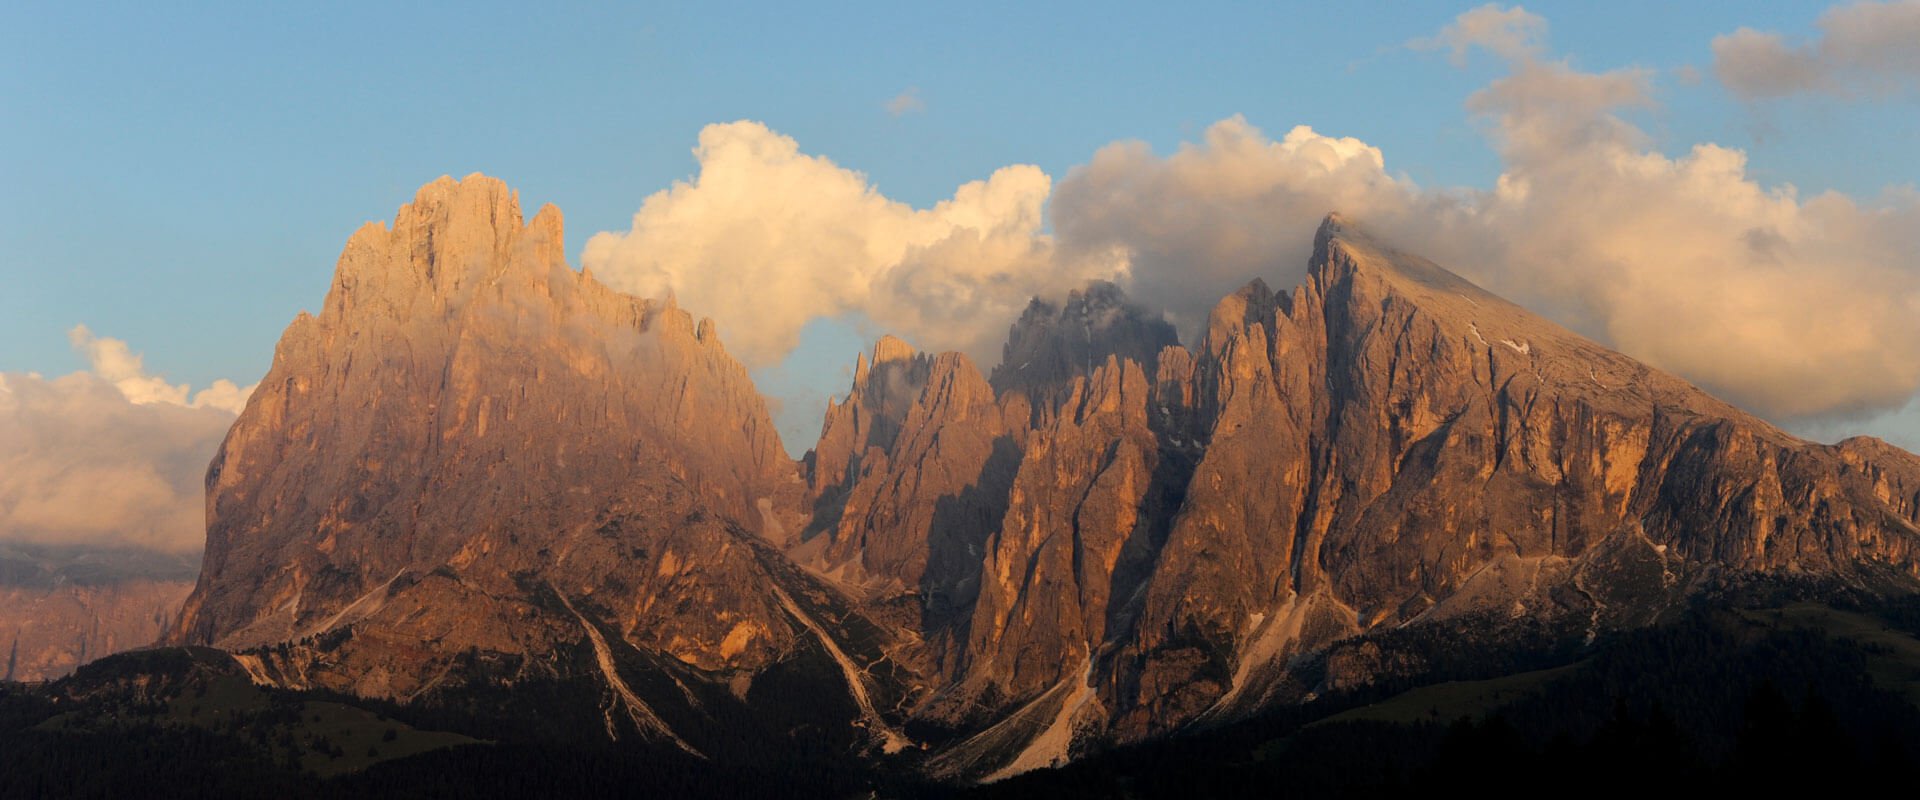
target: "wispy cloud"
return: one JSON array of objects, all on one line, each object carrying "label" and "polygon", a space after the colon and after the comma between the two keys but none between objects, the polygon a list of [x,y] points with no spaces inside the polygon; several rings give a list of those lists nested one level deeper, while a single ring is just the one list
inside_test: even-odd
[{"label": "wispy cloud", "polygon": [[1742,28],[1715,38],[1711,45],[1714,56],[1714,72],[1721,82],[1739,97],[1751,101],[1813,93],[1843,97],[1870,96],[1915,90],[1920,74],[1920,0],[1896,0],[1892,2],[1860,2],[1830,9],[1819,18],[1820,33],[1813,41],[1793,41],[1778,33]]},{"label": "wispy cloud", "polygon": [[924,112],[926,107],[918,88],[910,86],[899,94],[888,100],[885,104],[885,108],[889,115],[897,118],[909,114]]},{"label": "wispy cloud", "polygon": [[1514,61],[1533,58],[1541,52],[1547,28],[1547,20],[1520,7],[1503,8],[1495,4],[1487,4],[1463,13],[1433,36],[1417,38],[1407,43],[1408,48],[1427,51],[1446,50],[1455,66],[1463,65],[1472,49],[1483,49],[1507,60]]}]

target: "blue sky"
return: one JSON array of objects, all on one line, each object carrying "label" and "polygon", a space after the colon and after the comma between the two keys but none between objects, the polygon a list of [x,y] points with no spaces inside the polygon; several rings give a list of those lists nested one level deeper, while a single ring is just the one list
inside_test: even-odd
[{"label": "blue sky", "polygon": [[[802,150],[863,172],[888,196],[923,208],[1007,164],[1033,163],[1058,180],[1108,142],[1137,138],[1164,154],[1235,113],[1276,136],[1299,123],[1379,147],[1389,170],[1428,187],[1490,187],[1502,168],[1483,125],[1462,106],[1503,67],[1481,55],[1462,66],[1404,43],[1432,35],[1470,5],[1431,3],[1251,4],[849,4],[800,9],[784,4],[646,4],[639,6],[414,3],[122,5],[14,2],[0,9],[0,371],[63,373],[83,368],[66,335],[79,322],[144,352],[148,370],[199,387],[218,377],[250,384],[266,370],[278,334],[298,310],[317,308],[346,235],[366,220],[389,218],[422,182],[482,170],[517,187],[528,210],[551,201],[566,211],[570,258],[595,231],[624,231],[645,197],[696,171],[691,149],[706,124],[751,118],[798,141]],[[1909,93],[1870,101],[1810,95],[1749,106],[1713,80],[1709,41],[1743,26],[1809,38],[1826,4],[1618,3],[1527,3],[1551,24],[1551,50],[1583,70],[1648,67],[1656,105],[1630,114],[1658,150],[1676,155],[1703,141],[1745,150],[1755,180],[1869,198],[1920,178],[1920,112]],[[861,341],[848,328],[820,323],[786,371],[762,375],[777,385],[837,376]],[[911,88],[924,108],[895,116],[886,104]]]}]

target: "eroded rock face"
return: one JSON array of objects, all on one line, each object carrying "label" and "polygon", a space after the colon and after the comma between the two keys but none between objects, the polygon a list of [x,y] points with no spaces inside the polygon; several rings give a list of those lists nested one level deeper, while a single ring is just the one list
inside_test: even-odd
[{"label": "eroded rock face", "polygon": [[[1540,319],[1419,258],[1396,252],[1332,217],[1322,226],[1308,283],[1280,294],[1256,280],[1218,304],[1196,349],[1165,347],[1149,361],[1117,353],[1047,396],[995,372],[1001,397],[1058,396],[1057,412],[1031,416],[1004,515],[987,539],[966,639],[919,713],[982,731],[948,751],[941,767],[958,776],[1059,760],[1090,741],[1139,739],[1211,719],[1229,719],[1317,687],[1289,684],[1290,660],[1381,627],[1471,618],[1539,620],[1577,633],[1648,624],[1715,575],[1808,573],[1862,586],[1913,585],[1920,541],[1920,459],[1870,439],[1825,446],[1798,440],[1687,385]],[[1074,327],[1035,325],[1015,332],[1019,353],[1069,353]],[[1342,659],[1342,686],[1364,681],[1363,662]]]},{"label": "eroded rock face", "polygon": [[1059,415],[1042,430],[1035,431],[1013,485],[1008,512],[985,553],[983,585],[966,649],[974,683],[991,686],[998,697],[1031,697],[1056,684],[1092,657],[1092,649],[1108,640],[1110,617],[1124,606],[1125,597],[1115,597],[1115,571],[1124,552],[1147,535],[1143,504],[1159,458],[1156,440],[1148,425],[1149,386],[1140,364],[1111,356],[1091,376],[1076,379]]},{"label": "eroded rock face", "polygon": [[[546,209],[523,227],[513,196],[492,179],[431,184],[394,221],[354,235],[321,315],[297,319],[210,471],[207,562],[175,638],[245,651],[241,663],[263,680],[412,699],[484,666],[490,681],[597,668],[633,728],[684,747],[696,696],[749,697],[755,676],[802,657],[826,666],[859,714],[845,724],[889,752],[906,746],[909,721],[948,731],[926,765],[937,775],[974,779],[1054,763],[1087,748],[1235,717],[1310,693],[1288,664],[1340,645],[1322,680],[1351,688],[1401,661],[1343,640],[1390,626],[1525,619],[1580,634],[1649,623],[1712,578],[1750,573],[1812,575],[1862,586],[1915,586],[1920,563],[1920,458],[1869,439],[1826,446],[1798,440],[1676,379],[1602,348],[1329,217],[1305,285],[1277,294],[1258,280],[1221,301],[1193,349],[1109,284],[1027,311],[991,380],[961,354],[925,354],[889,337],[859,361],[848,397],[828,410],[819,442],[799,466],[785,458],[761,400],[711,328],[675,308],[615,294],[561,260],[558,212]],[[675,692],[647,694],[637,662]]]}]

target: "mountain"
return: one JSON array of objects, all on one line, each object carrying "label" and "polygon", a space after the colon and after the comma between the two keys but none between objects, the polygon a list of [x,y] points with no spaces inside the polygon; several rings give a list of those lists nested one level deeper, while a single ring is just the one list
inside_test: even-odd
[{"label": "mountain", "polygon": [[564,264],[556,209],[523,223],[515,195],[491,178],[430,183],[388,225],[369,224],[350,239],[321,314],[297,318],[209,470],[207,556],[172,642],[223,647],[263,686],[327,690],[432,708],[573,692],[604,732],[722,762],[801,752],[893,766],[946,780],[996,780],[1116,745],[1230,724],[1270,709],[1431,672],[1445,649],[1395,646],[1410,635],[1496,647],[1584,642],[1669,619],[1693,602],[1750,583],[1799,581],[1872,595],[1920,587],[1920,458],[1870,439],[1829,446],[1799,440],[1674,378],[1584,339],[1330,216],[1321,226],[1306,284],[1278,294],[1258,280],[1219,302],[1194,348],[1110,283],[1026,310],[991,378],[960,353],[927,354],[889,336],[858,361],[848,395],[828,408],[818,443],[798,465],[786,458],[762,401],[713,328],[670,304],[621,296]]},{"label": "mountain", "polygon": [[0,646],[6,653],[0,664],[0,681],[43,681],[63,676],[81,664],[114,652],[150,645],[165,635],[193,584],[195,568],[192,558],[138,550],[64,548],[0,543]]},{"label": "mountain", "polygon": [[[928,390],[893,424],[900,433],[870,441],[847,499],[824,552],[867,554],[866,543],[884,539],[886,552],[980,552],[920,586],[966,586],[965,592],[923,592],[918,604],[939,671],[922,715],[971,732],[932,761],[936,773],[992,777],[1065,760],[1084,750],[1241,718],[1261,708],[1422,670],[1421,662],[1383,658],[1366,636],[1421,625],[1494,629],[1522,623],[1585,639],[1670,618],[1692,597],[1739,581],[1810,578],[1874,592],[1912,591],[1920,533],[1920,458],[1867,438],[1830,446],[1801,441],[1684,383],[1549,323],[1422,259],[1394,250],[1332,216],[1321,226],[1307,284],[1276,294],[1258,280],[1218,304],[1195,350],[1169,346],[1148,362],[1111,348],[1058,377],[1058,405],[1023,416],[1033,392],[1007,385],[994,408],[977,389],[960,405]],[[967,448],[941,453],[916,443],[952,438],[942,407],[989,408]],[[821,452],[834,445],[835,414],[865,402],[873,382],[856,379],[846,404],[831,412]],[[891,503],[910,510],[985,509],[944,522],[932,514],[868,513]],[[1081,329],[1056,324],[1040,334],[1077,338]],[[988,468],[983,441],[1000,443],[1000,461]],[[875,607],[908,602],[879,592]],[[1050,352],[1027,338],[1021,352]],[[915,586],[908,570],[893,585]]]},{"label": "mountain", "polygon": [[751,682],[779,664],[853,662],[825,638],[835,594],[780,559],[776,549],[805,489],[744,369],[723,351],[713,325],[671,305],[621,296],[563,263],[560,213],[549,206],[523,224],[515,195],[495,179],[477,176],[429,184],[387,224],[369,224],[349,240],[321,314],[296,318],[276,349],[273,366],[220,449],[208,472],[208,547],[199,579],[172,641],[229,649],[261,683],[423,702],[463,688],[583,679],[601,687],[607,736],[633,734],[691,751],[708,749],[682,729],[714,726],[711,716],[759,697]]}]

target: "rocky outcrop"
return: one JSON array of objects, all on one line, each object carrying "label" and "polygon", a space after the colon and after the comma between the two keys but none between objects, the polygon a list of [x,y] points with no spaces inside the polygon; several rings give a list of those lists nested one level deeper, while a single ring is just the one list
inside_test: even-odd
[{"label": "rocky outcrop", "polygon": [[802,460],[812,494],[842,499],[859,476],[862,461],[871,453],[884,454],[894,448],[907,414],[927,382],[933,360],[896,337],[884,336],[876,344],[870,363],[864,353],[857,358],[853,384],[845,400],[830,401],[818,443]]}]

